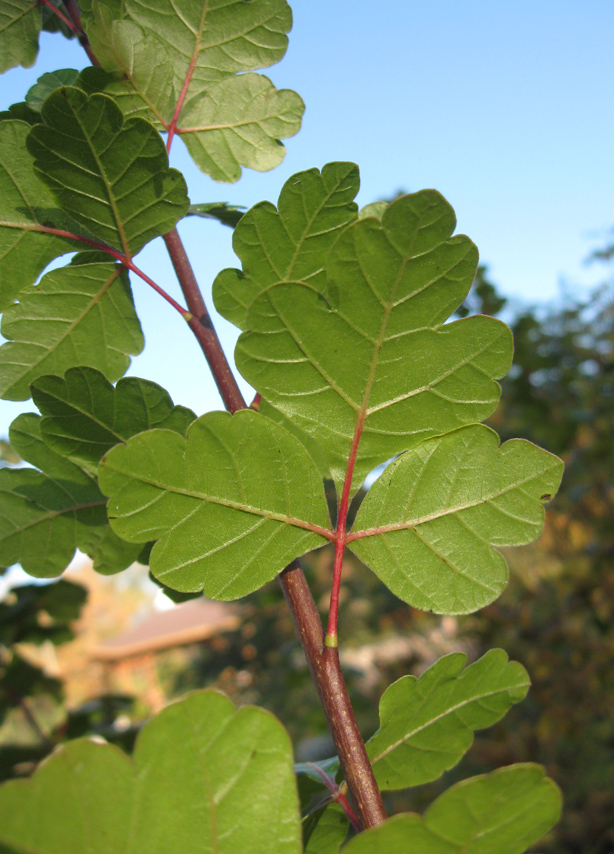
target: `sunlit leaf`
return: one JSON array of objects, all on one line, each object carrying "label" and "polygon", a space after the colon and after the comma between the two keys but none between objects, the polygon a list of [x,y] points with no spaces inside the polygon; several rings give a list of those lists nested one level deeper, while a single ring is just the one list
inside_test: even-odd
[{"label": "sunlit leaf", "polygon": [[137,118],[124,121],[121,112],[110,97],[96,94],[89,97],[79,89],[67,87],[57,90],[46,99],[41,112],[43,123],[33,128],[26,143],[34,156],[38,173],[51,188],[60,207],[104,243],[131,257],[149,241],[171,230],[187,211],[189,204],[184,178],[177,170],[169,169],[165,147],[157,131],[147,122]]},{"label": "sunlit leaf", "polygon": [[80,739],[70,742],[42,764],[31,779],[8,782],[0,788],[0,843],[16,854],[118,854],[122,852],[157,854],[209,851],[224,854],[301,854],[301,832],[290,740],[280,723],[266,711],[249,706],[236,711],[229,700],[216,692],[198,692],[170,706],[143,727],[131,759],[115,746]]},{"label": "sunlit leaf", "polygon": [[312,435],[322,447],[337,485],[343,484],[352,448],[357,451],[352,480],[354,491],[372,468],[427,438],[485,418],[495,409],[501,391],[494,379],[505,375],[512,358],[511,334],[504,324],[491,318],[477,317],[442,325],[466,295],[474,278],[478,250],[465,236],[450,237],[456,224],[453,210],[436,191],[425,191],[398,199],[385,210],[381,223],[374,218],[362,219],[344,230],[327,257],[327,292],[308,284],[281,284],[268,289],[252,303],[247,314],[247,332],[240,337],[236,351],[238,369],[262,397]]},{"label": "sunlit leaf", "polygon": [[62,374],[70,367],[85,365],[99,369],[113,381],[124,374],[130,363],[129,354],[139,354],[144,344],[141,328],[135,311],[127,275],[121,266],[113,262],[100,261],[97,253],[82,253],[69,265],[46,274],[38,286],[24,289],[19,295],[20,302],[5,310],[2,322],[2,335],[12,340],[0,347],[0,395],[6,399],[21,400],[30,397],[29,383],[46,374]]},{"label": "sunlit leaf", "polygon": [[151,553],[150,566],[155,576],[170,586],[185,592],[202,590],[211,597],[224,600],[242,597],[272,579],[296,556],[326,543],[324,533],[329,525],[326,500],[317,468],[299,441],[281,427],[257,413],[247,409],[232,416],[226,413],[209,413],[190,424],[186,439],[167,430],[152,430],[132,438],[127,445],[115,448],[102,460],[99,471],[101,489],[110,496],[109,513],[113,528],[121,537],[137,543],[159,538]]},{"label": "sunlit leaf", "polygon": [[65,377],[49,376],[41,377],[32,385],[32,396],[42,415],[41,429],[47,445],[95,475],[99,461],[115,444],[123,443],[136,434],[157,427],[163,427],[185,435],[188,425],[197,417],[189,409],[174,405],[168,393],[161,387],[150,381],[131,377],[120,380],[114,388],[100,371],[80,366],[67,371]]},{"label": "sunlit leaf", "polygon": [[18,65],[28,68],[35,63],[38,53],[38,40],[41,27],[41,9],[38,0],[4,0],[0,6],[0,74]]},{"label": "sunlit leaf", "polygon": [[414,814],[397,815],[375,828],[363,832],[348,844],[344,850],[348,854],[520,854],[544,835],[556,822],[560,814],[561,798],[559,790],[552,781],[545,777],[542,767],[528,764],[511,766],[488,775],[472,778],[450,788],[433,803],[422,818]]},{"label": "sunlit leaf", "polygon": [[103,573],[115,572],[131,564],[138,556],[140,548],[121,540],[109,529],[106,510],[106,498],[100,491],[94,479],[76,465],[50,449],[45,443],[40,432],[40,417],[33,414],[19,415],[10,427],[11,444],[26,461],[38,468],[0,469],[0,562],[6,565],[20,563],[29,574],[39,577],[53,577],[59,575],[71,561],[77,548],[92,557],[96,569]]},{"label": "sunlit leaf", "polygon": [[544,522],[543,504],[557,491],[564,466],[558,458],[524,440],[511,440],[499,447],[498,435],[484,425],[471,425],[441,437],[427,440],[392,463],[371,488],[359,510],[349,539],[352,551],[374,571],[398,597],[421,609],[450,614],[472,612],[494,600],[507,584],[508,574],[505,558],[492,546],[514,546],[529,543],[538,537]]},{"label": "sunlit leaf", "polygon": [[33,284],[49,262],[62,254],[80,249],[84,244],[67,238],[43,233],[42,228],[46,225],[61,227],[58,221],[57,204],[46,184],[34,170],[33,158],[26,148],[26,139],[31,127],[23,121],[7,120],[0,122],[0,309],[4,309],[12,302],[23,287]]},{"label": "sunlit leaf", "polygon": [[329,250],[343,229],[357,218],[357,206],[353,200],[359,188],[358,168],[352,163],[329,163],[322,170],[312,169],[293,175],[285,184],[280,194],[277,210],[270,202],[263,202],[251,208],[242,218],[233,235],[233,249],[242,262],[242,270],[225,269],[217,277],[213,286],[213,296],[217,310],[230,321],[244,330],[246,311],[255,298],[271,285],[279,282],[298,281],[308,282],[321,292],[326,290],[325,265]]},{"label": "sunlit leaf", "polygon": [[126,115],[139,115],[167,129],[174,124],[198,166],[217,180],[237,181],[243,165],[260,170],[272,169],[283,157],[285,151],[279,140],[294,135],[299,129],[304,106],[298,94],[287,90],[277,90],[265,76],[247,73],[279,62],[286,50],[292,15],[286,0],[213,0],[203,5],[184,0],[128,0],[122,3],[86,2],[83,21],[104,72],[87,72],[82,78],[85,85],[113,95]]},{"label": "sunlit leaf", "polygon": [[223,80],[200,98],[195,98],[182,114],[180,135],[195,163],[216,181],[235,182],[241,177],[242,165],[258,171],[267,171],[280,164],[286,153],[279,140],[293,136],[299,131],[305,104],[297,93],[287,89],[277,90],[269,79],[263,75],[251,73]]},{"label": "sunlit leaf", "polygon": [[463,669],[467,656],[462,653],[454,653],[441,658],[418,679],[412,676],[404,676],[386,690],[380,701],[380,729],[368,743],[367,750],[381,791],[416,786],[438,778],[443,772],[456,764],[472,744],[474,731],[490,726],[502,717],[512,705],[523,699],[529,687],[529,676],[520,664],[509,661],[503,650],[491,650],[475,663]]}]

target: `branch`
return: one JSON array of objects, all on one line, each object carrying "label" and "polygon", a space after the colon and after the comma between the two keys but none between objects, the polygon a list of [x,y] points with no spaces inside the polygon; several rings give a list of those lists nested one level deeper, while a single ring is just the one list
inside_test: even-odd
[{"label": "branch", "polygon": [[[323,629],[319,614],[303,572],[297,562],[293,562],[278,577],[298,632],[320,698],[347,783],[356,804],[362,828],[374,826],[385,820],[386,816],[381,797],[355,718],[341,669],[337,649],[325,647]],[[212,372],[226,408],[233,412],[247,407],[217,336],[178,232],[174,228],[164,239],[189,310],[195,317],[189,324],[198,339]]]},{"label": "branch", "polygon": [[77,4],[76,0],[64,0],[65,6],[74,26],[79,38],[79,42],[84,49],[93,66],[100,66],[100,63],[92,50],[88,39],[84,31],[81,21],[80,9]]},{"label": "branch", "polygon": [[[354,799],[363,829],[378,825],[387,818],[380,793],[355,718],[341,669],[337,649],[324,647],[324,633],[319,614],[303,572],[296,560],[280,574],[279,580],[299,635],[322,705],[349,789]],[[226,409],[232,413],[247,406],[226,357],[212,322],[180,236],[175,228],[163,237],[192,318],[188,322],[201,347],[213,375]],[[93,64],[99,64],[88,45],[85,49]],[[79,12],[74,0],[67,0],[67,10],[72,4]]]}]

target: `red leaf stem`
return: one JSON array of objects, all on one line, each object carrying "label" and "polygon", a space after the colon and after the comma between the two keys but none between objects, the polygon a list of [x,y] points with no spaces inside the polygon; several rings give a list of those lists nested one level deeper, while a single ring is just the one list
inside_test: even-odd
[{"label": "red leaf stem", "polygon": [[78,36],[82,33],[71,19],[67,17],[64,13],[49,0],[39,0],[40,3],[50,9],[74,34]]},{"label": "red leaf stem", "polygon": [[339,598],[343,559],[345,547],[348,541],[346,530],[351,488],[358,447],[363,430],[366,413],[365,407],[363,407],[358,417],[350,451],[338,516],[335,543],[335,554],[328,623],[325,641],[327,646],[334,648],[338,646],[337,631]]},{"label": "red leaf stem", "polygon": [[168,135],[166,147],[168,153],[170,150],[177,127],[178,120],[184,103],[198,57],[199,49],[198,43],[194,50],[194,52],[175,108],[171,122],[168,128]]},{"label": "red leaf stem", "polygon": [[116,259],[124,266],[138,276],[169,303],[174,308],[179,312],[189,325],[193,319],[191,314],[145,273],[137,267],[131,259],[122,253],[102,242],[97,241],[77,235],[71,232],[47,226],[35,226],[30,230],[50,234],[82,242],[108,254]]}]

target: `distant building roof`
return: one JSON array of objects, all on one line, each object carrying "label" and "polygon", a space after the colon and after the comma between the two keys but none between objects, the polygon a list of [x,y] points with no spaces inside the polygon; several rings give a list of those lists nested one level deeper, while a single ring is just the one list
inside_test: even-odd
[{"label": "distant building roof", "polygon": [[91,652],[91,658],[100,661],[117,661],[161,650],[205,640],[221,632],[236,629],[241,622],[236,607],[201,597],[147,617],[134,627],[121,633],[115,637],[96,647]]}]

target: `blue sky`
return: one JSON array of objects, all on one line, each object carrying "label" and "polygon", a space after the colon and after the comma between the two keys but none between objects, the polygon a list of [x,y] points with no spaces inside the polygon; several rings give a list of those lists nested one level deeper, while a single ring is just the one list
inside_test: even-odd
[{"label": "blue sky", "polygon": [[[302,132],[288,142],[285,163],[269,174],[246,172],[238,185],[217,185],[193,167],[178,142],[174,147],[172,163],[185,172],[193,202],[223,200],[248,206],[266,198],[275,202],[283,182],[295,172],[338,159],[358,162],[362,174],[361,205],[398,191],[435,187],[447,197],[457,212],[458,229],[474,239],[493,279],[506,295],[531,302],[555,298],[562,280],[583,288],[605,277],[603,269],[585,267],[583,260],[614,224],[614,170],[611,165],[614,137],[612,34],[614,30],[614,5],[606,0],[494,3],[483,0],[382,0],[376,5],[365,0],[293,0],[294,26],[286,59],[266,72],[278,87],[294,88],[307,104]],[[135,297],[147,340],[145,353],[134,361],[129,373],[156,380],[168,389],[176,401],[202,412],[220,405],[198,348],[179,317],[141,282],[135,282]],[[211,222],[190,219],[179,226],[206,296],[218,269],[235,265],[230,230]],[[77,44],[43,34],[41,55],[35,68],[14,70],[0,78],[0,108],[20,99],[42,73],[60,67],[84,67],[87,59]],[[163,246],[153,245],[142,252],[137,262],[165,288],[180,298]],[[33,405],[1,402],[0,435],[5,435],[12,417]],[[234,341],[233,330],[220,319],[220,335],[231,353]]]}]

